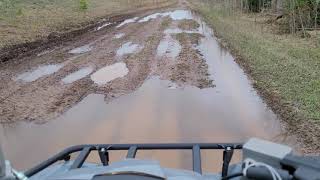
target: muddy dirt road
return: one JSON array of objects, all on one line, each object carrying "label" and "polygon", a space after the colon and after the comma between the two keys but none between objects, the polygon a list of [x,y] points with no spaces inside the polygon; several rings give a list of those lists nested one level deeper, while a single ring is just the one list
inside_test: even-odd
[{"label": "muddy dirt road", "polygon": [[[0,123],[0,139],[8,158],[12,161],[14,166],[20,169],[27,168],[70,145],[88,143],[145,143],[178,142],[242,142],[252,136],[292,144],[292,140],[283,132],[276,116],[266,105],[253,89],[250,81],[243,71],[235,62],[231,54],[220,46],[212,31],[199,17],[184,6],[156,12],[141,14],[118,23],[108,22],[75,40],[33,56],[5,63],[0,68]],[[190,158],[186,158],[188,153],[171,152],[165,158],[158,152],[138,154],[144,158],[160,158],[162,163],[171,167],[191,168]],[[211,156],[210,152],[204,152],[204,168],[210,170],[218,170],[219,158]]]}]

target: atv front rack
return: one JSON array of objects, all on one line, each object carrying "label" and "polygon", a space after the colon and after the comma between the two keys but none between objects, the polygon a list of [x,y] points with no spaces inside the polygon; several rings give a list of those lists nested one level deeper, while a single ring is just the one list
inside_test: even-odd
[{"label": "atv front rack", "polygon": [[242,144],[237,143],[233,144],[221,143],[202,143],[198,144],[188,143],[183,143],[181,144],[101,144],[83,145],[73,146],[66,149],[31,169],[25,172],[26,177],[30,177],[38,173],[59,161],[69,161],[72,153],[80,152],[78,156],[75,159],[71,167],[73,169],[81,168],[84,163],[91,152],[96,151],[98,152],[102,165],[107,166],[109,162],[109,151],[128,150],[126,158],[135,158],[137,151],[144,150],[192,150],[193,170],[195,172],[202,174],[201,159],[201,149],[218,150],[223,150],[223,160],[222,175],[223,177],[227,175],[229,164],[233,154],[233,149],[242,149]]}]

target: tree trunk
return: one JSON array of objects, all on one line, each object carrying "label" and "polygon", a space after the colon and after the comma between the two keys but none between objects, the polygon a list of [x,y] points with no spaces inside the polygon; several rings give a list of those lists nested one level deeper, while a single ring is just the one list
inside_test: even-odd
[{"label": "tree trunk", "polygon": [[315,30],[317,30],[317,25],[318,21],[317,23],[318,15],[318,2],[316,2],[315,9],[315,13],[314,26]]},{"label": "tree trunk", "polygon": [[283,15],[283,0],[272,0],[272,8],[275,13],[279,15]]}]

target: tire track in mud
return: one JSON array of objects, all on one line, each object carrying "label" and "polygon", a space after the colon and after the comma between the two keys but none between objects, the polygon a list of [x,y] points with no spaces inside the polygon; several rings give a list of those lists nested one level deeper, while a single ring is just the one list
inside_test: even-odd
[{"label": "tire track in mud", "polygon": [[[46,123],[42,126],[26,122],[20,130],[26,134],[40,135],[47,130],[49,134],[37,140],[53,139],[49,148],[65,147],[71,143],[109,143],[177,142],[205,141],[203,142],[242,140],[253,134],[261,137],[274,138],[267,132],[276,132],[272,128],[274,117],[269,115],[268,111],[254,93],[249,92],[251,87],[241,69],[235,65],[233,59],[217,46],[212,34],[209,48],[215,55],[209,60],[198,47],[200,39],[208,39],[206,32],[201,32],[202,24],[194,26],[181,19],[177,20],[169,19],[168,11],[176,9],[170,9],[159,13],[158,17],[143,23],[132,22],[119,28],[113,27],[103,29],[99,32],[90,33],[74,42],[38,57],[27,58],[19,63],[15,64],[7,64],[6,68],[0,68],[1,73],[13,72],[6,75],[11,80],[7,81],[8,89],[2,89],[0,93],[5,94],[16,86],[21,88],[13,97],[9,97],[10,103],[0,104],[0,110],[7,109],[4,118],[11,117],[10,121],[15,122],[24,120],[31,115],[33,122]],[[127,75],[116,79],[104,85],[96,85],[89,76],[70,84],[64,84],[60,81],[68,75],[82,68],[90,66],[94,69],[94,73],[103,68],[120,62],[125,63],[129,71]],[[30,83],[13,82],[12,78],[40,64],[56,64],[64,62],[64,67],[54,74],[39,79]],[[164,155],[160,153],[148,153],[140,155],[145,157],[165,159],[165,164],[188,168],[190,157],[187,152],[179,153],[173,152]],[[128,42],[143,46],[143,50],[117,57],[117,50]],[[68,51],[90,44],[93,50],[79,55],[70,55]],[[212,71],[212,65],[209,61],[215,61],[214,65],[221,69],[216,78]],[[158,54],[159,46],[165,39],[165,50]],[[172,47],[181,47],[177,54],[172,52]],[[43,149],[42,156],[49,152],[53,149]],[[10,109],[19,102],[19,109]],[[248,107],[241,107],[243,99]],[[29,125],[33,127],[35,132],[30,132]],[[122,37],[114,38],[120,33],[124,33]],[[213,88],[213,78],[218,86]],[[52,119],[59,116],[55,121],[42,121]],[[70,127],[76,129],[68,133]],[[23,149],[18,144],[16,149]],[[26,149],[33,148],[26,145]],[[168,90],[169,83],[172,89]],[[62,141],[63,136],[68,136]],[[54,143],[58,147],[52,147]]]},{"label": "tire track in mud", "polygon": [[[163,79],[169,79],[181,86],[190,85],[194,85],[201,88],[208,87],[208,81],[205,63],[195,53],[191,57],[186,53],[180,53],[178,59],[179,63],[172,63],[169,68],[165,63],[170,63],[171,59],[164,59],[160,60],[156,58],[156,50],[159,43],[164,36],[163,31],[172,24],[165,18],[158,17],[148,21],[139,23],[132,22],[120,27],[112,27],[109,29],[102,29],[101,32],[81,36],[80,39],[66,46],[58,47],[51,51],[47,51],[37,56],[27,57],[17,61],[7,63],[0,70],[6,76],[2,79],[2,83],[0,94],[1,98],[0,113],[2,117],[0,122],[10,123],[18,121],[33,121],[39,123],[43,123],[56,117],[80,101],[86,96],[91,93],[98,93],[106,95],[106,100],[109,101],[122,95],[130,93],[142,85],[145,80],[152,74],[158,75]],[[123,78],[119,78],[103,86],[98,86],[92,82],[89,76],[70,84],[64,84],[60,81],[68,75],[77,71],[82,68],[91,67],[96,71],[105,66],[120,62],[125,62],[130,72]],[[62,64],[63,66],[57,73],[42,77],[32,82],[14,81],[15,77],[24,72],[29,71],[40,65],[47,65]],[[119,47],[128,42],[136,43],[144,47],[140,52],[118,57],[115,52]],[[91,47],[88,51],[81,54],[70,54],[70,50],[84,46]],[[180,43],[189,45],[183,45],[184,51],[188,50],[190,43],[188,41]],[[124,37],[117,39],[114,36],[119,33],[124,33]],[[154,67],[161,70],[156,70],[156,74],[152,72]],[[199,66],[195,60],[197,60],[203,65]],[[193,69],[194,64],[199,69]]]}]

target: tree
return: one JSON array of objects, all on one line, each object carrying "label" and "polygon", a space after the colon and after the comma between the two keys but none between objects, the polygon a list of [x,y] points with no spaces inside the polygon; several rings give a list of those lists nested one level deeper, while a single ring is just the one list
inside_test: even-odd
[{"label": "tree", "polygon": [[284,14],[283,13],[283,2],[284,4],[283,0],[272,0],[272,8],[274,12],[280,15]]}]

